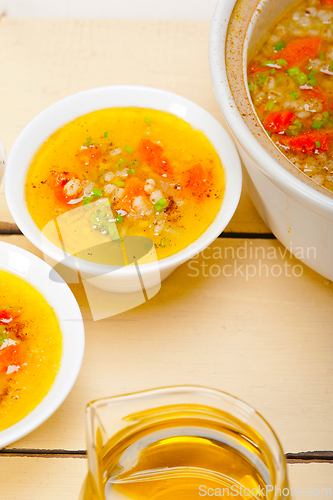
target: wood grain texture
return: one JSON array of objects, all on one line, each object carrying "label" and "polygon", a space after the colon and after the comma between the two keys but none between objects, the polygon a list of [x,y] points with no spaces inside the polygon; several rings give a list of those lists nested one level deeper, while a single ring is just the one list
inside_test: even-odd
[{"label": "wood grain texture", "polygon": [[[284,249],[276,240],[248,240],[218,239],[197,263],[181,265],[162,285],[161,291],[147,303],[120,315],[93,322],[82,285],[73,285],[72,289],[82,310],[86,328],[86,351],[80,375],[70,395],[58,411],[38,429],[25,438],[13,444],[12,448],[41,448],[79,450],[85,449],[84,408],[89,401],[97,398],[173,384],[195,384],[209,386],[231,393],[246,401],[263,414],[276,431],[286,452],[333,450],[332,414],[333,410],[332,392],[333,384],[332,356],[333,352],[332,321],[333,284],[304,266],[302,276],[255,276],[246,280],[246,276],[203,276],[202,263],[206,265],[204,272],[214,274],[225,265],[235,265],[230,255],[233,248],[237,265],[252,266],[248,270],[259,269],[259,261],[250,257],[250,249],[260,248],[267,256],[262,261],[271,272],[272,266],[301,265],[295,258],[267,258],[269,249]],[[34,252],[34,247],[22,236],[9,236],[0,238]],[[227,248],[227,259],[218,259],[217,254]],[[201,271],[197,277],[192,276],[197,268]],[[247,248],[247,259],[240,258]]]},{"label": "wood grain texture", "polygon": [[[2,48],[2,72],[7,76],[0,81],[0,134],[8,153],[17,136],[28,122],[41,111],[58,100],[79,91],[98,86],[122,84],[142,85],[156,87],[180,94],[196,102],[221,121],[221,116],[214,94],[210,78],[208,54],[209,21],[167,21],[79,20],[23,19],[3,18],[0,27],[0,44]],[[248,195],[244,189],[239,208],[226,230],[238,232],[270,232],[256,211]],[[0,221],[13,221],[4,200],[3,186],[0,191]]]},{"label": "wood grain texture", "polygon": [[[1,500],[60,500],[77,500],[87,471],[87,460],[69,458],[65,459],[53,458],[14,458],[0,457],[0,470]],[[332,488],[333,464],[328,464],[287,465],[290,485],[293,489],[300,488],[304,494],[300,497],[293,498],[312,498],[306,495],[306,489],[325,488]],[[332,497],[324,494],[316,497],[322,499]]]}]

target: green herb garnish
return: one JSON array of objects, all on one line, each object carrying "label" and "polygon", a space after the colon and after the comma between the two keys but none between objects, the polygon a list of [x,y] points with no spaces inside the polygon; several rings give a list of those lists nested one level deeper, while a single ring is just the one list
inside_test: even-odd
[{"label": "green herb garnish", "polygon": [[320,149],[321,147],[321,145],[319,141],[315,141],[315,143],[316,149]]},{"label": "green herb garnish", "polygon": [[283,67],[288,65],[287,61],[283,58],[279,58],[281,59],[277,59],[276,63],[280,66],[282,66]]},{"label": "green herb garnish", "polygon": [[85,197],[82,202],[85,205],[90,203],[94,200],[94,196],[89,196],[91,197]]},{"label": "green herb garnish", "polygon": [[121,158],[117,164],[116,164],[114,168],[116,169],[116,170],[121,168],[121,167],[124,162],[123,158],[122,160]]},{"label": "green herb garnish", "polygon": [[320,129],[324,123],[323,121],[317,121],[313,123],[312,122],[311,128],[314,129]]},{"label": "green herb garnish", "polygon": [[276,69],[274,68],[270,70],[270,74],[272,74],[272,75],[276,73]]},{"label": "green herb garnish", "polygon": [[316,79],[312,78],[311,77],[308,81],[308,84],[312,86],[316,86],[317,84]]},{"label": "green herb garnish", "polygon": [[262,66],[267,66],[274,65],[277,63],[273,60],[269,60],[269,61],[262,62],[261,65]]},{"label": "green herb garnish", "polygon": [[251,83],[248,83],[248,85],[249,91],[253,91],[255,89],[255,85]]},{"label": "green herb garnish", "polygon": [[92,192],[94,197],[101,197],[102,195],[102,189],[93,189]]},{"label": "green herb garnish", "polygon": [[160,244],[163,248],[164,247],[168,246],[170,242],[168,238],[162,238],[160,242]]},{"label": "green herb garnish", "polygon": [[120,180],[116,180],[114,184],[117,186],[115,187],[121,188],[126,184],[122,181]]},{"label": "green herb garnish", "polygon": [[137,171],[133,168],[129,168],[131,169],[128,169],[128,173],[131,174],[133,174],[133,176],[136,172]]},{"label": "green herb garnish", "polygon": [[295,99],[299,98],[297,97],[299,96],[295,93],[297,92],[292,91],[291,93],[290,91],[290,95]]},{"label": "green herb garnish", "polygon": [[298,83],[300,86],[306,84],[308,79],[306,74],[302,72],[301,72],[294,77],[294,78],[297,84]]},{"label": "green herb garnish", "polygon": [[290,136],[296,136],[300,134],[303,128],[303,125],[301,121],[299,120],[295,120],[292,125],[291,124],[285,132],[285,133]]},{"label": "green herb garnish", "polygon": [[271,136],[271,131],[266,131],[267,134],[270,138]]},{"label": "green herb garnish", "polygon": [[133,149],[127,145],[125,146],[125,150],[129,153],[133,153]]},{"label": "green herb garnish", "polygon": [[145,122],[148,124],[152,124],[153,122],[151,119],[147,118],[145,118]]},{"label": "green herb garnish", "polygon": [[116,219],[115,219],[118,224],[122,224],[123,220],[124,220],[124,216],[120,215],[122,214],[117,214]]},{"label": "green herb garnish", "polygon": [[320,52],[319,55],[320,60],[324,60],[325,58],[325,56],[323,52]]},{"label": "green herb garnish", "polygon": [[264,85],[263,84],[267,78],[267,76],[263,73],[262,73],[257,77],[256,82],[258,86]]},{"label": "green herb garnish", "polygon": [[312,78],[316,75],[316,71],[312,70],[309,74],[309,78]]},{"label": "green herb garnish", "polygon": [[269,101],[266,106],[265,109],[266,110],[271,111],[273,108],[275,104],[275,101]]},{"label": "green herb garnish", "polygon": [[82,145],[88,147],[92,144],[92,137],[90,136],[86,138],[86,142]]},{"label": "green herb garnish", "polygon": [[103,136],[105,139],[108,135],[108,132],[107,131],[103,133],[105,134]]},{"label": "green herb garnish", "polygon": [[291,68],[286,71],[289,76],[295,76],[299,74],[300,73],[300,69],[298,67],[294,67],[292,68]]},{"label": "green herb garnish", "polygon": [[103,176],[105,172],[105,168],[103,167],[99,169],[99,172],[100,176]]},{"label": "green herb garnish", "polygon": [[282,50],[286,46],[286,42],[284,41],[280,41],[276,43],[277,44],[273,46],[273,49],[278,52]]},{"label": "green herb garnish", "polygon": [[162,198],[154,204],[154,208],[157,212],[165,209],[167,204],[167,200],[164,198]]}]

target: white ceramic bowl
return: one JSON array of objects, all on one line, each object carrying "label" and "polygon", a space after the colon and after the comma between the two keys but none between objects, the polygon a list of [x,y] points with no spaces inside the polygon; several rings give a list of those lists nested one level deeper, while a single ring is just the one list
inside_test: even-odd
[{"label": "white ceramic bowl", "polygon": [[53,309],[58,319],[62,335],[62,352],[60,368],[49,392],[35,409],[19,422],[0,432],[0,449],[28,434],[39,426],[53,414],[67,397],[75,382],[81,366],[84,350],[84,328],[81,314],[77,303],[67,284],[59,278],[59,282],[55,282],[49,279],[50,266],[34,255],[18,247],[0,241],[0,270],[6,271],[21,278],[38,290]]},{"label": "white ceramic bowl", "polygon": [[[215,148],[221,159],[226,175],[226,187],[222,206],[215,220],[202,236],[192,245],[172,256],[161,260],[157,263],[147,263],[140,266],[141,275],[146,289],[156,286],[158,281],[165,278],[180,265],[204,249],[219,236],[234,214],[239,201],[242,182],[240,160],[236,149],[231,139],[220,123],[201,107],[182,97],[165,91],[151,88],[134,86],[112,86],[92,89],[70,96],[49,107],[28,124],[16,141],[9,155],[5,176],[5,188],[8,205],[15,222],[30,241],[52,259],[58,262],[63,259],[63,251],[49,241],[42,247],[41,234],[28,212],[24,195],[24,183],[29,165],[35,153],[47,138],[60,127],[77,117],[95,110],[113,107],[127,107],[131,106],[155,109],[170,112],[190,123],[194,127],[203,131]],[[90,276],[95,286],[112,292],[133,292],[141,290],[137,277],[137,271],[134,266],[127,266],[117,271],[109,272],[107,267],[80,260],[79,268],[87,280]]]},{"label": "white ceramic bowl", "polygon": [[[268,139],[258,121],[256,134],[252,132],[245,122],[236,104],[235,95],[239,97],[243,87],[245,99],[249,98],[247,87],[246,70],[248,63],[248,50],[250,54],[256,42],[279,14],[292,3],[292,0],[282,0],[278,2],[274,0],[243,0],[235,5],[237,0],[219,0],[213,18],[210,35],[210,67],[215,93],[225,121],[235,140],[246,169],[244,179],[253,202],[264,220],[278,239],[307,265],[329,279],[333,281],[333,199],[330,193],[325,194],[324,189],[319,187],[303,174],[297,172],[295,167],[286,168],[286,161],[274,146],[275,153],[269,148]],[[232,58],[238,66],[237,78],[231,78],[229,86],[230,62]],[[261,144],[266,141],[267,148]]]}]

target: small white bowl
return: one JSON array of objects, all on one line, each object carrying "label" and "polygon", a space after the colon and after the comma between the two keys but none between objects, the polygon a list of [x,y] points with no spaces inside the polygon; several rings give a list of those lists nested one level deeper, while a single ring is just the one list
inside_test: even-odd
[{"label": "small white bowl", "polygon": [[[63,260],[63,251],[49,241],[42,244],[41,233],[29,214],[25,200],[24,189],[26,175],[33,157],[41,145],[47,140],[49,136],[65,124],[78,117],[95,110],[116,107],[138,107],[154,109],[172,113],[188,122],[195,128],[201,130],[212,143],[221,159],[226,177],[226,188],[221,208],[214,221],[201,237],[185,249],[167,258],[162,259],[157,263],[145,263],[140,266],[141,276],[146,290],[154,287],[180,265],[210,245],[224,229],[236,210],[241,193],[242,181],[240,160],[236,149],[231,139],[219,122],[203,109],[194,103],[173,93],[153,88],[134,86],[112,86],[92,89],[75,94],[64,99],[47,108],[28,124],[17,139],[9,155],[5,176],[5,192],[10,211],[17,225],[31,242],[53,260],[59,262]],[[94,286],[113,292],[135,292],[141,290],[141,284],[138,280],[136,266],[128,266],[109,273],[108,267],[78,259],[81,273],[86,279],[90,279]]]},{"label": "small white bowl", "polygon": [[75,298],[67,285],[60,277],[58,282],[49,279],[51,267],[33,254],[11,244],[0,242],[0,270],[8,272],[26,281],[39,291],[47,302],[53,309],[58,319],[62,336],[62,353],[60,367],[53,384],[48,393],[35,409],[17,423],[0,432],[0,449],[20,439],[35,429],[48,419],[58,408],[63,402],[72,388],[77,378],[82,362],[84,351],[84,328],[81,313]]}]

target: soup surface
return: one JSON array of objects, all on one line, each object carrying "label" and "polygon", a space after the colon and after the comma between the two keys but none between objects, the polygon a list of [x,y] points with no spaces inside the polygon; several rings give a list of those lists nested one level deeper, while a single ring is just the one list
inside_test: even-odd
[{"label": "soup surface", "polygon": [[257,48],[254,56],[248,67],[248,86],[255,109],[267,133],[288,159],[303,172],[323,187],[333,191],[333,0],[305,0],[295,3],[272,25],[263,44]]},{"label": "soup surface", "polygon": [[146,236],[153,241],[158,259],[167,257],[183,249],[196,240],[214,220],[221,206],[225,184],[224,173],[219,157],[212,145],[201,131],[195,130],[185,121],[171,114],[150,109],[136,108],[110,108],[96,111],[80,117],[61,128],[45,142],[34,157],[26,179],[26,198],[28,209],[40,231],[51,221],[65,213],[102,200],[110,202],[112,212],[91,214],[91,231],[108,236],[112,239],[127,236]]},{"label": "soup surface", "polygon": [[53,310],[38,291],[25,281],[5,271],[0,271],[0,432],[19,421],[31,412],[41,401],[45,397],[52,385],[59,368],[62,349],[62,338],[57,318]]}]

